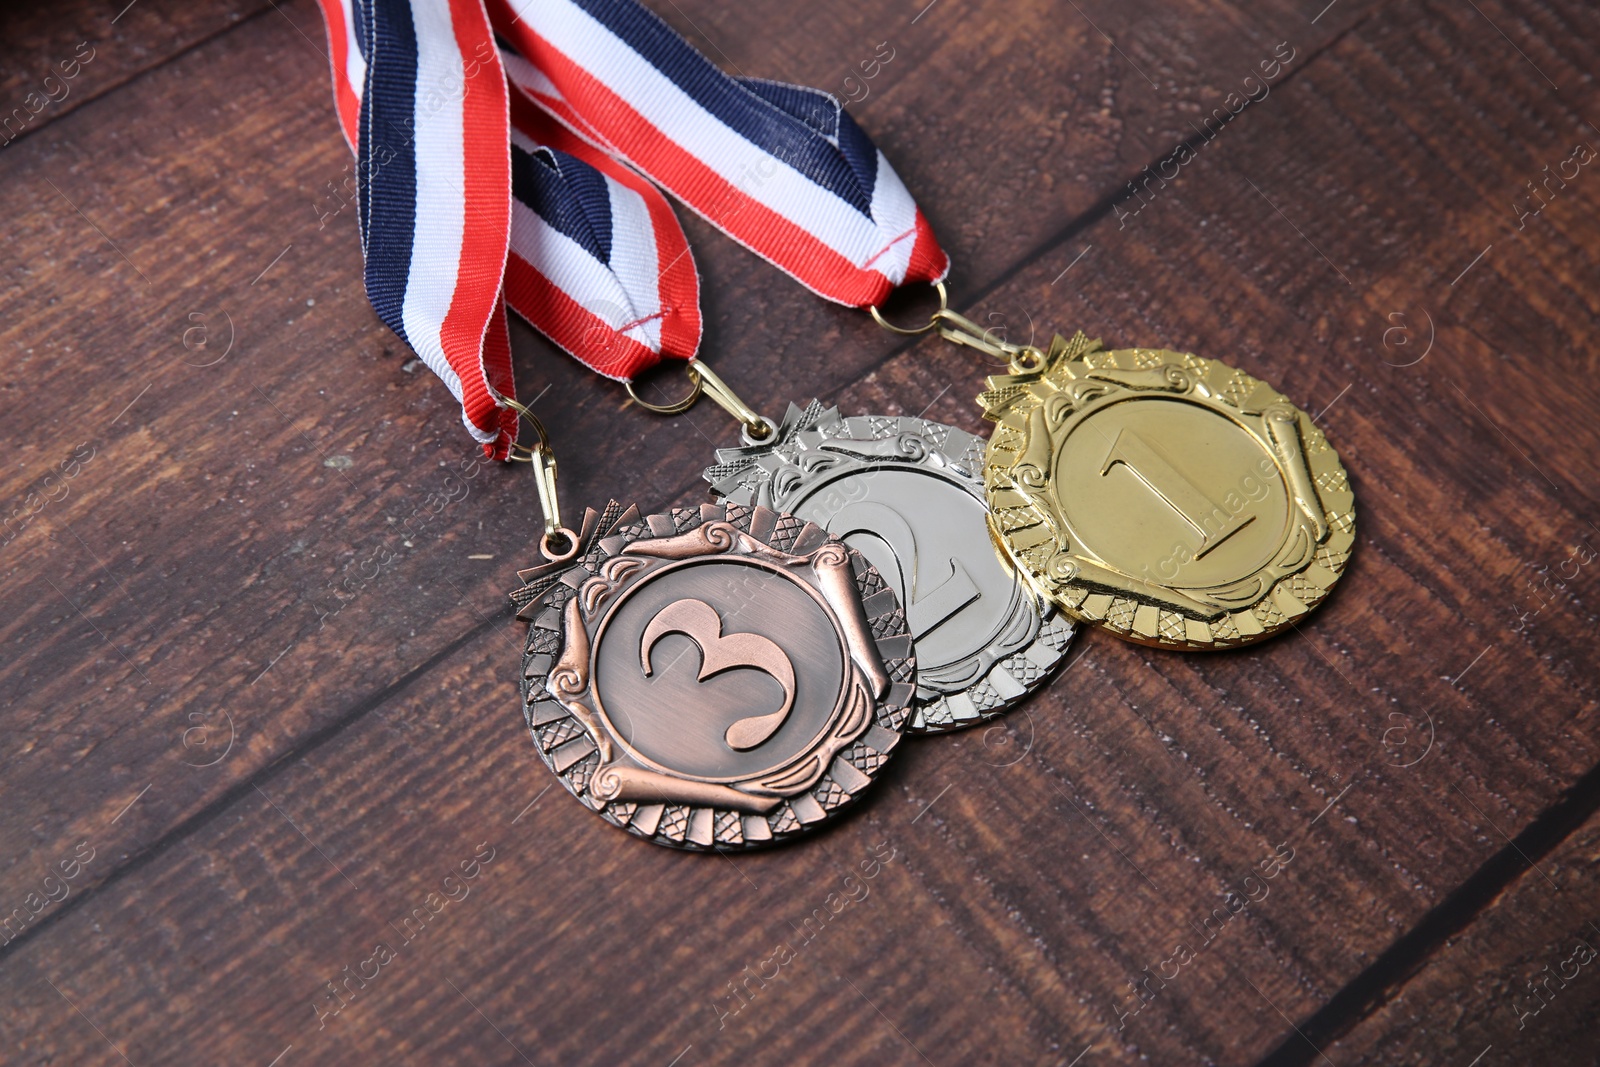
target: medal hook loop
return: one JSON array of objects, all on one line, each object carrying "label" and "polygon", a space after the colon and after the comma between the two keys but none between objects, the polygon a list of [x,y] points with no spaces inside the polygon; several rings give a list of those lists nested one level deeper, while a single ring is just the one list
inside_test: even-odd
[{"label": "medal hook loop", "polygon": [[694,361],[690,360],[686,368],[691,384],[690,392],[681,399],[664,404],[656,404],[645,400],[638,395],[632,379],[625,380],[624,385],[628,395],[633,402],[646,410],[663,415],[673,415],[680,414],[690,409],[702,395],[704,385],[694,372]]},{"label": "medal hook loop", "polygon": [[576,535],[561,522],[557,489],[557,464],[548,433],[539,417],[529,408],[513,399],[501,396],[499,400],[529,422],[536,433],[537,443],[531,447],[513,442],[506,458],[514,461],[527,462],[532,466],[544,522],[544,532],[540,541],[540,552],[553,563],[572,558],[576,554],[578,543]]},{"label": "medal hook loop", "polygon": [[686,363],[685,370],[691,384],[690,392],[679,400],[664,404],[656,404],[643,400],[637,393],[631,380],[624,382],[629,398],[644,409],[660,414],[671,415],[681,414],[691,408],[702,395],[706,395],[741,423],[743,435],[752,443],[767,440],[773,432],[773,423],[747,405],[731,387],[702,360],[692,359]]},{"label": "medal hook loop", "polygon": [[691,360],[688,366],[690,375],[711,399],[741,423],[743,436],[751,443],[767,440],[772,436],[774,428],[772,422],[753,410],[703,360]]},{"label": "medal hook loop", "polygon": [[984,328],[948,307],[948,292],[943,280],[932,283],[939,297],[940,307],[930,315],[927,324],[911,328],[898,326],[888,321],[877,306],[869,306],[868,310],[878,324],[892,332],[903,335],[918,335],[935,330],[946,340],[973,348],[992,356],[1006,359],[1013,374],[1037,372],[1047,362],[1044,352],[1035,346],[1012,344],[998,338],[993,330]]}]

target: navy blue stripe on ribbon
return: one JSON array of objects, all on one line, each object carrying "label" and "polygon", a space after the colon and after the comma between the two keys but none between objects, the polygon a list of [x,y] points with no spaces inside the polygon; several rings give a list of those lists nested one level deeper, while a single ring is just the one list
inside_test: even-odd
[{"label": "navy blue stripe on ribbon", "polygon": [[351,12],[353,32],[357,45],[358,50],[364,62],[370,62],[370,53],[367,34],[368,14],[362,0],[357,0],[352,6]]},{"label": "navy blue stripe on ribbon", "polygon": [[[854,135],[836,140],[818,125],[821,102],[773,91],[727,76],[661,20],[634,0],[571,0],[661,72],[710,114],[753,144],[831,192],[870,219],[876,150],[871,151],[872,166],[864,169],[861,146],[866,137],[855,128]],[[840,130],[850,119],[821,123]],[[824,95],[797,87],[786,87],[811,96]],[[863,184],[863,173],[872,176]],[[842,113],[836,102],[832,110]]]},{"label": "navy blue stripe on ribbon", "polygon": [[352,7],[353,18],[358,30],[359,47],[364,61],[364,71],[358,120],[357,168],[358,176],[358,226],[364,263],[367,252],[367,234],[370,228],[370,207],[367,194],[365,174],[365,149],[369,111],[368,100],[372,89],[371,48],[370,36],[372,23],[369,0],[354,0]]},{"label": "navy blue stripe on ribbon", "polygon": [[415,29],[408,0],[362,0],[368,59],[363,100],[359,166],[362,176],[360,210],[366,254],[365,281],[369,300],[383,321],[409,344],[404,325],[403,308],[412,256],[416,214],[415,105],[418,57]]},{"label": "navy blue stripe on ribbon", "polygon": [[869,206],[876,181],[878,152],[875,145],[850,115],[831,94],[814,88],[761,79],[739,78],[735,80],[744,88],[803,122],[834,145],[855,177]]},{"label": "navy blue stripe on ribbon", "polygon": [[531,155],[513,142],[511,160],[513,197],[536,213],[548,224],[580,245],[591,257],[610,267],[612,246],[612,221],[609,191],[604,176],[592,166],[563,152],[542,147]]}]

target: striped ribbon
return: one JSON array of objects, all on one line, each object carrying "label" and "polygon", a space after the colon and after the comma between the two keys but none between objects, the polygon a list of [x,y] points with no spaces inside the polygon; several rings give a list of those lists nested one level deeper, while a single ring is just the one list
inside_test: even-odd
[{"label": "striped ribbon", "polygon": [[509,306],[563,349],[606,377],[625,381],[664,358],[693,358],[701,337],[698,280],[692,254],[663,188],[725,233],[826,298],[854,307],[881,303],[897,284],[942,279],[949,263],[913,200],[883,156],[831,95],[810,88],[726,75],[635,0],[456,0],[319,0],[328,29],[336,108],[357,158],[358,199],[367,291],[375,311],[446,383],[463,406],[463,422],[492,458],[505,457],[517,418],[499,399],[514,396],[505,310]]}]

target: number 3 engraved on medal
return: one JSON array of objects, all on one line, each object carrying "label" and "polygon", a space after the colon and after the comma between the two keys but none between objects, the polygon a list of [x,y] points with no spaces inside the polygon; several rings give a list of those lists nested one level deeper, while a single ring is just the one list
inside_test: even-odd
[{"label": "number 3 engraved on medal", "polygon": [[922,589],[922,562],[913,528],[900,512],[882,502],[858,501],[841,508],[826,524],[830,532],[844,540],[861,533],[884,541],[894,558],[899,574],[898,592],[905,605],[909,629],[918,637],[924,637],[981,597],[981,592],[958,559],[950,556],[948,577],[931,589]]},{"label": "number 3 engraved on medal", "polygon": [[[1118,433],[1101,467],[1100,476],[1106,476],[1116,464],[1121,463],[1143,484],[1158,496],[1201,536],[1200,546],[1194,554],[1195,559],[1200,559],[1254,520],[1254,514],[1230,515],[1229,511],[1212,500],[1172,466],[1170,462],[1134,431],[1123,428]],[[1206,523],[1217,525],[1220,518],[1219,528],[1213,533],[1207,529]]]},{"label": "number 3 engraved on medal", "polygon": [[782,686],[784,693],[783,705],[775,712],[740,719],[727,728],[724,739],[733,750],[742,751],[753,749],[767,741],[781,726],[791,711],[795,697],[795,675],[792,662],[780,646],[764,636],[753,633],[722,634],[722,621],[715,609],[703,601],[683,598],[663,608],[648,622],[641,639],[641,662],[645,676],[652,676],[651,652],[658,641],[667,634],[680,633],[694,641],[701,653],[701,664],[697,680],[703,682],[724,671],[744,667],[754,668],[768,674]]}]

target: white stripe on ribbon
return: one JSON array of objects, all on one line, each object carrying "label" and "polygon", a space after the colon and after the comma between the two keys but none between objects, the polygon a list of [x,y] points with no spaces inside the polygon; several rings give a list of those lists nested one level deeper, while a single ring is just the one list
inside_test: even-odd
[{"label": "white stripe on ribbon", "polygon": [[[620,332],[657,353],[661,347],[659,272],[654,226],[642,197],[601,172],[608,190],[612,213],[612,264],[602,264],[586,249],[550,225],[526,204],[513,199],[511,250],[535,268],[577,304],[614,329],[636,324]],[[516,129],[511,130],[511,142],[531,155],[540,146]]]},{"label": "white stripe on ribbon", "polygon": [[[462,171],[464,164],[463,111],[464,88],[460,56],[447,4],[413,4],[411,8],[418,51],[413,113],[415,117],[413,149],[416,178],[416,205],[412,249],[402,313],[407,338],[419,357],[442,379],[459,403],[463,398],[462,385],[444,353],[440,329],[452,306],[456,288],[465,221]],[[480,430],[462,410],[462,422],[477,441],[487,443],[496,440],[497,432]],[[395,131],[381,131],[380,137],[397,135]]]},{"label": "white stripe on ribbon", "polygon": [[914,200],[882,153],[878,151],[876,155],[876,173],[872,201],[872,215],[878,220],[883,232],[897,240],[872,264],[872,268],[897,284],[905,279],[916,240],[915,227],[917,208]]},{"label": "white stripe on ribbon", "polygon": [[[606,27],[567,0],[530,0],[517,16],[701,163],[746,196],[798,226],[861,269],[884,247],[883,231],[856,208],[743,138],[707,111]],[[904,210],[895,202],[896,213],[914,218],[915,206],[902,185],[884,190],[886,201],[903,196]],[[904,278],[904,266],[897,276],[879,268],[892,256],[885,253],[871,265],[895,283]],[[537,94],[536,84],[523,87]]]},{"label": "white stripe on ribbon", "polygon": [[632,299],[642,343],[658,353],[661,348],[661,304],[659,280],[659,257],[653,223],[646,204],[638,193],[615,181],[608,175],[603,175],[609,194],[611,209],[611,267]]},{"label": "white stripe on ribbon", "polygon": [[[512,251],[524,259],[571,300],[614,329],[639,319],[629,295],[610,271],[579,244],[547,223],[534,210],[515,200],[512,210]],[[636,326],[624,333],[639,344],[649,345],[649,337],[641,327]]]},{"label": "white stripe on ribbon", "polygon": [[523,90],[532,100],[550,100],[565,103],[565,99],[553,83],[539,70],[522,57],[502,47],[499,52],[503,68],[506,72],[510,82]]},{"label": "white stripe on ribbon", "polygon": [[345,76],[356,100],[361,101],[363,96],[367,65],[362,53],[356,33],[356,25],[353,7],[356,0],[338,0],[342,9],[347,52]]}]

